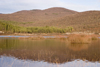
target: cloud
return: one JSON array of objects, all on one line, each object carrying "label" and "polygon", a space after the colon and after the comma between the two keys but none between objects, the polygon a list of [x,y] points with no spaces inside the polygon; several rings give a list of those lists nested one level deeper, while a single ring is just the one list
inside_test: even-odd
[{"label": "cloud", "polygon": [[[84,1],[80,0],[82,1],[78,0],[71,1],[71,0],[70,1],[68,0],[64,1],[66,0],[8,0],[10,1],[6,0],[0,0],[0,13],[10,13],[22,10],[26,10],[37,9],[46,9],[52,7],[63,7],[74,10],[78,11],[82,11],[96,9],[100,9],[100,5],[96,4],[92,5],[94,6],[88,5],[84,4],[86,3],[81,3]],[[77,2],[80,2],[78,5]],[[90,3],[90,0],[86,0],[89,1]],[[96,1],[98,0],[94,0]]]}]

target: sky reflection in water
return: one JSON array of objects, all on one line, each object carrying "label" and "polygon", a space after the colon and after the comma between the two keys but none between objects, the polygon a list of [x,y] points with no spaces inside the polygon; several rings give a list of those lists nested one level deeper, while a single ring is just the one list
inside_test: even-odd
[{"label": "sky reflection in water", "polygon": [[[14,39],[9,38],[11,39],[0,39],[0,67],[100,67],[100,62],[99,64],[100,58],[100,39],[99,41],[95,41],[90,44],[76,45],[69,45],[67,41],[65,40],[67,39],[51,39],[35,40],[20,39],[12,38]],[[81,60],[78,60],[79,59]]]},{"label": "sky reflection in water", "polygon": [[22,60],[12,57],[2,56],[0,59],[0,67],[100,67],[100,63],[96,62],[95,63],[91,62],[89,62],[81,60],[75,60],[71,62],[66,62],[62,64],[52,63],[50,63],[42,61],[34,61],[26,60]]}]

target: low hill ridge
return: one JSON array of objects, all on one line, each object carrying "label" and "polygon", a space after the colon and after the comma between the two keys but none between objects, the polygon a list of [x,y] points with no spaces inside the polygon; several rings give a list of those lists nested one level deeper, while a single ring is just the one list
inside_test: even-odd
[{"label": "low hill ridge", "polygon": [[45,22],[59,18],[64,17],[64,16],[74,14],[78,12],[70,10],[64,8],[56,7],[55,8],[51,8],[43,10],[33,9],[35,10],[26,10],[20,11],[10,14],[0,15],[0,20],[12,21],[21,22],[44,22],[45,20]]}]

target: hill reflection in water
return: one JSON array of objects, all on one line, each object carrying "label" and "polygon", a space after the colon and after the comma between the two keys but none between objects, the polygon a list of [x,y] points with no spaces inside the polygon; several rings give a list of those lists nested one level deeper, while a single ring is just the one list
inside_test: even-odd
[{"label": "hill reflection in water", "polygon": [[[51,39],[35,40],[20,39],[14,38],[16,39],[12,38],[14,39],[9,38],[11,39],[0,39],[0,63],[9,64],[7,65],[11,64],[9,65],[13,64],[12,65],[18,64],[16,65],[20,67],[23,67],[19,65],[24,65],[25,63],[26,67],[27,67],[27,62],[29,65],[47,65],[42,67],[45,67],[49,65],[52,65],[50,66],[55,67],[55,63],[56,64],[62,67],[62,65],[64,66],[69,65],[69,66],[73,64],[75,65],[79,64],[83,64],[88,65],[89,63],[89,67],[91,65],[95,65],[95,63],[100,66],[99,62],[100,60],[100,40],[94,41],[90,44],[70,44],[65,40],[67,39]],[[38,66],[33,66],[36,67]],[[30,67],[32,66],[28,66]],[[3,64],[0,64],[1,65]]]}]

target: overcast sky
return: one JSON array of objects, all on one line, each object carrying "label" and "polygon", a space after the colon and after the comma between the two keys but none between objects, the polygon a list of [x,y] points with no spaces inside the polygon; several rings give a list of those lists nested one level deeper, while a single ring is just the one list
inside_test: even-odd
[{"label": "overcast sky", "polygon": [[100,12],[100,0],[0,0],[0,13],[11,13],[23,10],[27,10],[38,9],[45,9],[53,7],[62,7],[73,10],[81,12],[83,11],[92,10],[99,10]]}]

